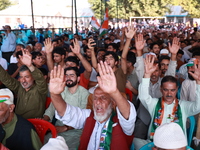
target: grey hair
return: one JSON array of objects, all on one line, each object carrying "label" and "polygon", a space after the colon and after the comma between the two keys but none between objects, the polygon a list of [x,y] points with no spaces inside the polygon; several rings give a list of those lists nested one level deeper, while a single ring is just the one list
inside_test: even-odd
[{"label": "grey hair", "polygon": [[30,71],[28,67],[26,65],[22,65],[20,68],[19,72],[28,71],[26,70]]}]

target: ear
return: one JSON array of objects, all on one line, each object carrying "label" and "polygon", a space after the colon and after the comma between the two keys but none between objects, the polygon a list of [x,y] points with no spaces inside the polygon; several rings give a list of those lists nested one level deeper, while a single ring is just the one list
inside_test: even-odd
[{"label": "ear", "polygon": [[14,112],[15,105],[14,104],[10,104],[12,105],[9,105],[9,112]]},{"label": "ear", "polygon": [[80,80],[80,75],[77,79],[78,84]]},{"label": "ear", "polygon": [[118,65],[118,61],[116,61],[115,64],[115,66]]}]

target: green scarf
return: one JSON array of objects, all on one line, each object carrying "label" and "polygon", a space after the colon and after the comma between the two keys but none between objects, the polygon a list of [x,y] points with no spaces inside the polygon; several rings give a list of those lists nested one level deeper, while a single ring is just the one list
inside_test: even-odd
[{"label": "green scarf", "polygon": [[109,121],[105,123],[105,124],[102,131],[100,139],[100,144],[98,150],[110,150],[110,147],[112,135],[112,130],[113,120],[112,122],[113,117],[117,114],[113,112],[111,117]]},{"label": "green scarf", "polygon": [[[165,103],[163,99],[159,98],[159,100],[156,105],[154,116],[151,128],[150,139],[153,140],[153,138],[156,128],[160,126],[161,125],[164,114],[164,103]],[[168,116],[168,119],[171,121],[169,122],[174,122],[180,125],[183,130],[183,128],[182,115],[180,106],[177,98],[175,101],[175,103],[172,114],[174,116]]]}]

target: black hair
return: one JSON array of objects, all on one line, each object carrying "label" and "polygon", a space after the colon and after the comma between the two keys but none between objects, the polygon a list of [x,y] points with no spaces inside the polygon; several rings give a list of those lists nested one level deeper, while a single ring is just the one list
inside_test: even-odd
[{"label": "black hair", "polygon": [[34,52],[31,52],[32,57],[32,61],[34,58],[35,60],[37,56],[42,56],[42,53],[41,52],[37,52],[33,51]]},{"label": "black hair", "polygon": [[165,59],[170,60],[170,57],[167,55],[161,55],[159,58],[159,63],[161,63],[161,61]]},{"label": "black hair", "polygon": [[199,50],[195,50],[192,54],[192,57],[196,56],[200,56],[200,50],[199,52],[200,48],[197,49]]},{"label": "black hair", "polygon": [[106,47],[111,46],[115,49],[116,49],[117,52],[118,48],[116,43],[115,43],[111,43],[107,45],[108,46]]},{"label": "black hair", "polygon": [[161,81],[161,85],[162,87],[164,83],[167,82],[171,82],[176,84],[177,87],[178,85],[178,81],[175,77],[168,75],[166,77],[165,75]]},{"label": "black hair", "polygon": [[132,63],[132,65],[134,65],[136,61],[136,58],[135,53],[129,51],[127,55],[127,61]]},{"label": "black hair", "polygon": [[66,71],[73,70],[74,70],[77,77],[81,76],[80,75],[80,72],[78,68],[76,67],[69,67],[64,69],[64,74],[66,74]]},{"label": "black hair", "polygon": [[112,55],[115,60],[115,61],[119,61],[118,55],[114,52],[112,51],[107,51],[103,57],[103,61],[105,61],[105,57],[109,55]]},{"label": "black hair", "polygon": [[177,55],[180,54],[184,55],[184,52],[182,50],[178,50]]},{"label": "black hair", "polygon": [[66,52],[63,47],[55,47],[53,50],[52,55],[55,53],[66,56]]},{"label": "black hair", "polygon": [[71,56],[67,57],[64,61],[66,64],[67,61],[72,62],[74,62],[78,67],[79,65],[79,61],[76,56]]},{"label": "black hair", "polygon": [[149,47],[151,50],[153,49],[154,45],[158,45],[159,47],[159,44],[155,42],[153,43],[151,43]]}]

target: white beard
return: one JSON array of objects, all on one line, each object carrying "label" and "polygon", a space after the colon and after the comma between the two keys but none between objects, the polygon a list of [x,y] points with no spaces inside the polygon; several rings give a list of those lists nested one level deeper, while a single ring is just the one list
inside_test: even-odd
[{"label": "white beard", "polygon": [[95,120],[96,120],[100,122],[104,121],[111,115],[112,111],[112,104],[110,103],[106,111],[103,115],[99,115],[97,114],[95,109],[94,108],[93,106],[94,113],[94,116]]}]

